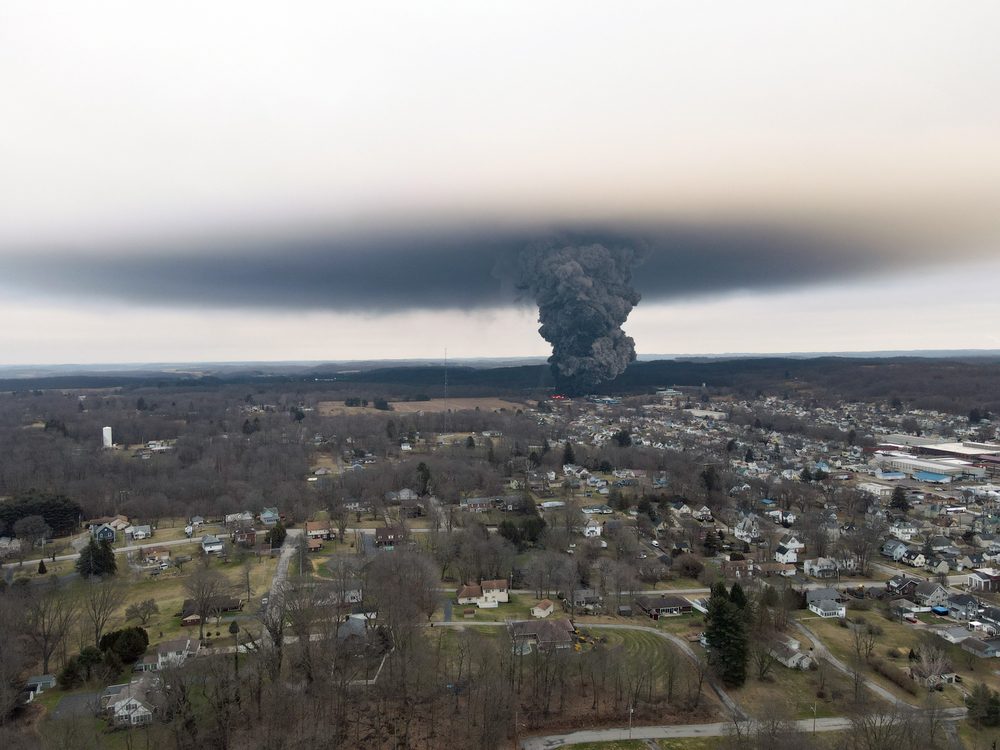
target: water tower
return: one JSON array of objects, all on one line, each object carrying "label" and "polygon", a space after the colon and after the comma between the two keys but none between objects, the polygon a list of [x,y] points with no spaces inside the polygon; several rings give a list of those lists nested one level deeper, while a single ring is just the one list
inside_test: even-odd
[{"label": "water tower", "polygon": [[112,432],[112,428],[109,426],[105,426],[102,431],[103,441],[103,448],[109,449],[113,447]]}]

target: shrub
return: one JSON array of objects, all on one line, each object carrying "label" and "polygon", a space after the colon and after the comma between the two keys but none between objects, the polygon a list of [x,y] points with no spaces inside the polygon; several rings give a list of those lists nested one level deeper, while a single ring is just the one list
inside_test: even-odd
[{"label": "shrub", "polygon": [[897,686],[912,695],[916,695],[917,693],[914,683],[905,672],[894,666],[877,659],[873,659],[870,663],[874,671],[878,674],[884,677]]}]

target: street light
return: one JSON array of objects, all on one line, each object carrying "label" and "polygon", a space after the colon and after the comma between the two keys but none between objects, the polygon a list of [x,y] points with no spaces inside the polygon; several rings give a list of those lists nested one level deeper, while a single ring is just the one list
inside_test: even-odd
[{"label": "street light", "polygon": [[630,704],[628,708],[629,710],[629,739],[632,740],[632,719],[634,711],[634,706]]}]

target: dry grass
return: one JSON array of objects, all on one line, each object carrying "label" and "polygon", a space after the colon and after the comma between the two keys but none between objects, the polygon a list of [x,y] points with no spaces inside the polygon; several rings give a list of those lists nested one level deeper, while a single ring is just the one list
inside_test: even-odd
[{"label": "dry grass", "polygon": [[[393,412],[401,414],[411,414],[420,412],[433,413],[470,410],[495,411],[502,409],[513,411],[526,408],[529,404],[493,397],[486,398],[464,398],[432,399],[428,401],[390,402]],[[365,413],[386,414],[391,412],[377,411],[373,406],[363,407],[348,407],[338,401],[328,401],[317,404],[321,416],[334,416],[353,413]]]}]

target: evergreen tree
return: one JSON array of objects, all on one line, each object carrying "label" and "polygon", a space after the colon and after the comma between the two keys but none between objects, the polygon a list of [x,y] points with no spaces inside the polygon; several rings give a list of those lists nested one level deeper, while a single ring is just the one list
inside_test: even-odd
[{"label": "evergreen tree", "polygon": [[44,575],[47,571],[44,560],[43,559],[39,561],[38,569],[37,571],[39,575]]},{"label": "evergreen tree", "polygon": [[729,593],[730,600],[741,610],[745,610],[748,602],[745,592],[739,582],[734,582]]},{"label": "evergreen tree", "polygon": [[109,541],[103,540],[99,542],[92,537],[87,545],[82,549],[76,563],[76,569],[83,578],[98,577],[103,577],[116,574],[117,566],[114,552]]},{"label": "evergreen tree", "polygon": [[426,463],[420,462],[417,467],[416,471],[418,483],[418,494],[422,496],[428,494],[430,482],[431,474],[430,470]]},{"label": "evergreen tree", "polygon": [[[719,582],[713,586],[708,605],[706,636],[708,642],[710,663],[727,686],[737,687],[743,684],[746,679],[748,656],[748,634],[746,621],[743,612],[737,604],[733,602],[723,583]],[[738,595],[743,596],[741,588]]]},{"label": "evergreen tree", "polygon": [[910,506],[905,489],[901,486],[896,486],[893,492],[890,503],[890,507],[906,512],[910,510]]},{"label": "evergreen tree", "polygon": [[281,547],[283,544],[287,535],[287,531],[279,520],[272,529],[268,533],[266,538],[272,548]]},{"label": "evergreen tree", "polygon": [[577,463],[576,462],[575,452],[571,443],[567,441],[564,449],[563,456],[563,465],[573,464]]}]

